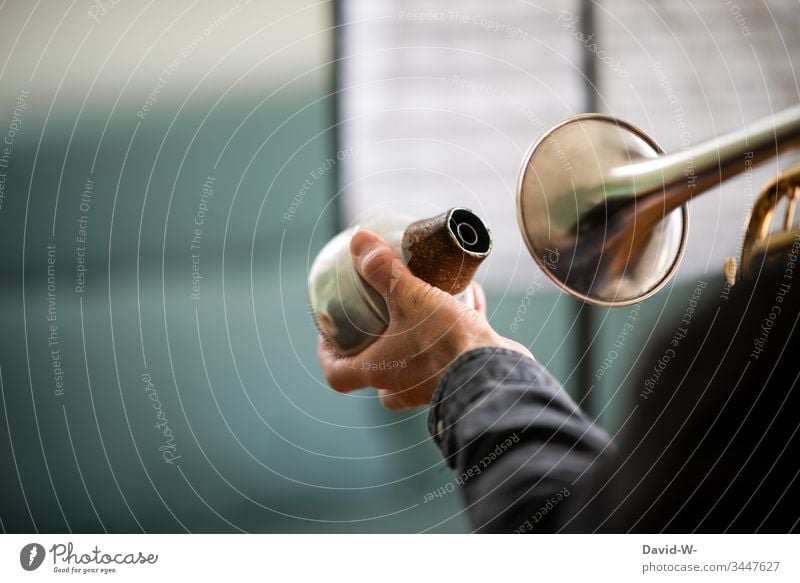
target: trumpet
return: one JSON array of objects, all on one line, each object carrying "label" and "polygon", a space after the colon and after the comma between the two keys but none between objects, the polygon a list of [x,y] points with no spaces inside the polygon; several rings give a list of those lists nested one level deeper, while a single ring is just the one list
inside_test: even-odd
[{"label": "trumpet", "polygon": [[[800,229],[794,226],[794,219],[797,203],[800,198],[800,165],[796,165],[787,171],[779,174],[766,184],[760,193],[750,212],[742,247],[740,277],[744,279],[750,279],[760,271],[778,261],[784,261],[800,235]],[[786,200],[781,231],[775,232],[771,231],[780,202]],[[736,273],[735,268],[732,273],[725,273],[729,284],[735,283]]]},{"label": "trumpet", "polygon": [[[624,120],[600,114],[581,114],[556,125],[531,146],[524,159],[517,187],[517,213],[519,225],[531,255],[543,271],[560,289],[590,304],[605,306],[625,306],[644,300],[659,291],[675,274],[686,247],[688,220],[687,201],[753,166],[800,145],[800,104],[679,153],[668,154],[645,132]],[[793,227],[794,210],[800,191],[800,166],[777,177],[763,189],[751,211],[738,271],[733,260],[726,261],[726,278],[747,277],[786,252],[800,232]],[[778,205],[785,197],[787,201],[782,233],[770,232]]]}]

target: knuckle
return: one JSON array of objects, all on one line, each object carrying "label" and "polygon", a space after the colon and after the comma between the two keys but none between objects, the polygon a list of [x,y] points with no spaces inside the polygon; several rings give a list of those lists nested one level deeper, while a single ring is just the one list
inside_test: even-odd
[{"label": "knuckle", "polygon": [[379,248],[370,252],[363,260],[361,264],[361,271],[363,276],[369,280],[377,278],[383,277],[387,265],[391,260],[392,253],[390,249],[384,248]]},{"label": "knuckle", "polygon": [[405,286],[399,290],[397,304],[399,309],[404,315],[411,316],[417,314],[426,302],[428,294],[428,290],[419,286]]}]

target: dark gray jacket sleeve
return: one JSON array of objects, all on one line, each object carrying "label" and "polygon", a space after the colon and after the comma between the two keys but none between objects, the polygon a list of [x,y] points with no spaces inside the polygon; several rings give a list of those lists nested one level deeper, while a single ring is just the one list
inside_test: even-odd
[{"label": "dark gray jacket sleeve", "polygon": [[449,466],[455,470],[467,513],[474,529],[480,532],[577,532],[591,530],[594,519],[586,509],[592,506],[597,477],[611,450],[609,439],[578,407],[554,378],[537,361],[507,349],[481,348],[462,354],[447,370],[434,393],[428,420],[428,429]]}]

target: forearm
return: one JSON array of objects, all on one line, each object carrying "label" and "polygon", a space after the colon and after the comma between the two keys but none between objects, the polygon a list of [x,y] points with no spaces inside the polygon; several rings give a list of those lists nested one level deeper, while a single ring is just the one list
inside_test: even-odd
[{"label": "forearm", "polygon": [[455,469],[472,525],[477,531],[492,532],[580,530],[582,522],[576,515],[586,497],[585,484],[592,480],[600,462],[608,452],[609,442],[605,433],[594,425],[574,403],[555,379],[537,362],[519,353],[502,349],[482,348],[464,354],[451,365],[434,393],[428,422],[430,431],[450,467]]}]

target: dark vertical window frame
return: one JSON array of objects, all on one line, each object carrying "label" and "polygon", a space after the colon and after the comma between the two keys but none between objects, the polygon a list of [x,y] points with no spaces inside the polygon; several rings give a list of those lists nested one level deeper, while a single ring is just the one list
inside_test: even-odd
[{"label": "dark vertical window frame", "polygon": [[[575,344],[577,375],[577,388],[576,397],[588,414],[595,416],[597,409],[597,387],[593,385],[593,367],[595,352],[592,340],[595,335],[595,309],[589,304],[577,300],[572,300],[575,306],[576,327],[577,331]],[[583,77],[584,103],[584,111],[589,112],[598,112],[597,65],[596,57],[593,52],[586,50],[582,52],[581,68]],[[580,13],[580,29],[585,38],[589,34],[593,33],[597,39],[595,27],[595,0],[581,0]]]},{"label": "dark vertical window frame", "polygon": [[[343,14],[343,6],[344,0],[331,0],[330,7],[332,14],[333,33],[331,36],[333,60],[333,73],[331,79],[331,119],[333,126],[333,136],[332,143],[335,151],[342,149],[340,124],[341,120],[341,87],[343,60],[343,42],[342,38],[344,33]],[[333,182],[335,190],[332,194],[334,198],[331,208],[333,232],[337,233],[345,228],[342,206],[342,199],[340,195],[343,187],[339,165],[335,164],[333,168]]]}]

